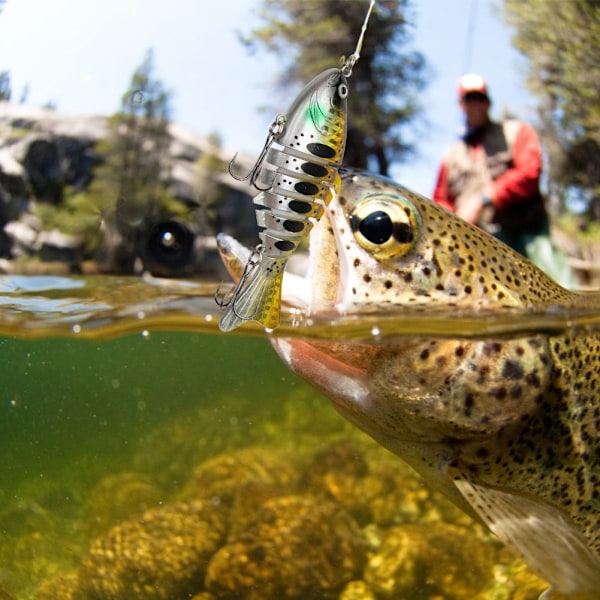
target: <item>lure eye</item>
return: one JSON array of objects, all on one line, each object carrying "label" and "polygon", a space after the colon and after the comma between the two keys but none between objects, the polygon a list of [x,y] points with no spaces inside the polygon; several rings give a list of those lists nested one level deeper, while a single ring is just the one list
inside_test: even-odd
[{"label": "lure eye", "polygon": [[416,238],[420,222],[420,217],[413,205],[402,197],[390,195],[369,196],[356,206],[350,216],[350,224],[356,240],[359,245],[378,259],[387,259],[402,256],[411,248]]},{"label": "lure eye", "polygon": [[341,83],[338,87],[337,92],[338,90],[338,94],[341,99],[345,99],[348,97],[348,93],[349,93],[348,87],[345,83]]}]

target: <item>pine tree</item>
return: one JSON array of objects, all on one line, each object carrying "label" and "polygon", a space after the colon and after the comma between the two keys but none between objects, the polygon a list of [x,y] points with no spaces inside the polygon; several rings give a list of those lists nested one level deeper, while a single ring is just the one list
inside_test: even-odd
[{"label": "pine tree", "polygon": [[0,74],[0,101],[10,101],[11,97],[11,92],[10,73],[7,71],[2,71]]},{"label": "pine tree", "polygon": [[[413,124],[420,112],[418,93],[424,86],[425,60],[420,53],[406,48],[410,40],[410,0],[392,0],[378,3],[370,19],[359,61],[354,68],[350,81],[348,139],[345,158],[345,165],[376,170],[387,175],[391,163],[401,161],[411,154],[412,148],[404,133],[407,127]],[[326,0],[264,0],[260,16],[265,25],[249,33],[245,41],[251,48],[262,47],[283,57],[280,84],[287,89],[299,89],[322,70],[339,65],[340,56],[351,54],[354,50],[368,6],[368,1]]]},{"label": "pine tree", "polygon": [[168,132],[169,114],[169,95],[161,82],[153,77],[153,53],[149,49],[144,60],[134,73],[129,86],[121,101],[121,110],[111,117],[108,139],[103,149],[106,161],[96,174],[98,184],[108,189],[108,200],[114,202],[119,227],[135,227],[158,211],[166,196],[164,171],[168,168],[167,160],[170,137]]}]

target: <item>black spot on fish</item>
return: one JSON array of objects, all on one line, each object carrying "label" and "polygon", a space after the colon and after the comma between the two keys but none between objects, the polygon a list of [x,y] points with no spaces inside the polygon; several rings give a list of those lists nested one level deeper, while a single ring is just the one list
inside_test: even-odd
[{"label": "black spot on fish", "polygon": [[328,173],[328,169],[324,166],[309,162],[304,162],[301,166],[302,171],[312,176],[317,177],[325,177]]},{"label": "black spot on fish", "polygon": [[309,143],[306,148],[313,154],[321,158],[333,158],[336,154],[336,150],[326,145],[318,143]]},{"label": "black spot on fish", "polygon": [[311,204],[302,201],[296,200],[291,200],[288,205],[291,210],[297,213],[303,214],[311,212],[312,208]]},{"label": "black spot on fish", "polygon": [[319,186],[315,185],[315,184],[303,181],[300,181],[294,185],[294,189],[300,193],[306,195],[315,196],[319,191]]},{"label": "black spot on fish", "polygon": [[502,376],[508,379],[515,380],[521,379],[524,374],[523,369],[521,365],[518,361],[510,360],[505,360],[502,371]]},{"label": "black spot on fish", "polygon": [[494,387],[490,389],[489,394],[489,395],[497,400],[503,400],[507,397],[507,392],[506,388],[502,387]]}]

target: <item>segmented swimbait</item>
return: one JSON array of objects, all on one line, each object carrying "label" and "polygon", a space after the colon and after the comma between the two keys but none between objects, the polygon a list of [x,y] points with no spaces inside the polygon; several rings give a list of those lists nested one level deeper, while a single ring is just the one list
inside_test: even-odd
[{"label": "segmented swimbait", "polygon": [[279,115],[271,126],[268,137],[256,163],[248,175],[240,178],[232,174],[234,158],[230,164],[230,173],[237,179],[248,179],[260,192],[254,199],[257,222],[262,230],[259,235],[261,241],[252,254],[237,286],[224,295],[216,294],[215,299],[224,310],[219,326],[222,331],[231,331],[247,320],[256,320],[271,330],[278,325],[283,273],[289,257],[306,237],[341,184],[338,172],[344,156],[347,132],[347,114],[348,80],[358,59],[366,27],[374,4],[371,0],[361,31],[355,52],[347,58],[341,67],[328,69],[318,75],[304,87],[285,115]]}]

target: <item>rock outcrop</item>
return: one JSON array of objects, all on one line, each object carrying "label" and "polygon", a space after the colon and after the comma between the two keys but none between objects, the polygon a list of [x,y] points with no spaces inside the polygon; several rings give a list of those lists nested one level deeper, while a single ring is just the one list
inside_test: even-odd
[{"label": "rock outcrop", "polygon": [[[207,138],[172,122],[168,127],[170,142],[166,167],[160,176],[171,197],[192,210],[193,219],[183,221],[176,215],[163,215],[157,220],[142,220],[125,240],[122,232],[111,225],[111,219],[99,214],[98,225],[101,241],[90,249],[82,237],[56,228],[46,229],[32,210],[33,203],[59,208],[64,200],[66,191],[77,192],[86,190],[94,178],[94,171],[104,160],[97,146],[109,133],[109,118],[101,115],[65,115],[46,109],[0,101],[0,268],[9,271],[14,269],[15,259],[35,259],[34,263],[57,262],[76,270],[89,258],[100,271],[126,273],[141,269],[163,276],[205,275],[219,273],[220,265],[214,249],[214,233],[224,230],[252,247],[258,239],[251,197],[255,192],[246,184],[235,180],[226,172],[217,170],[208,172],[211,186],[219,188],[219,202],[207,213],[199,185],[198,161],[208,155],[226,165],[235,152],[222,150]],[[239,154],[237,160],[241,169],[251,169],[255,157]]]}]

